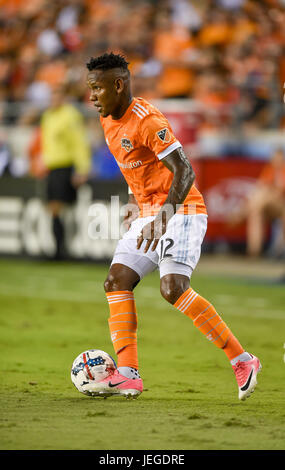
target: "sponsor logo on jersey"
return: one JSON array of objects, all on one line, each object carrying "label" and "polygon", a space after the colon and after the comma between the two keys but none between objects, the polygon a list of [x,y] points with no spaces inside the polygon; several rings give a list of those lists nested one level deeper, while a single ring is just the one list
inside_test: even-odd
[{"label": "sponsor logo on jersey", "polygon": [[162,142],[166,143],[170,142],[171,138],[169,131],[167,128],[164,128],[157,132],[157,135]]},{"label": "sponsor logo on jersey", "polygon": [[122,138],[121,141],[121,147],[125,149],[128,153],[129,152],[133,149],[133,145],[131,141],[127,138]]},{"label": "sponsor logo on jersey", "polygon": [[142,165],[142,161],[140,160],[131,162],[123,163],[120,162],[118,160],[117,163],[121,168],[130,169],[136,168]]}]

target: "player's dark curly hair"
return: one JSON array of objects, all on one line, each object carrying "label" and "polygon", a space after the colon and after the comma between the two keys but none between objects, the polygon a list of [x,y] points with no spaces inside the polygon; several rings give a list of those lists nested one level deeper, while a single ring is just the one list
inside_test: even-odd
[{"label": "player's dark curly hair", "polygon": [[112,53],[105,53],[102,55],[95,58],[93,57],[92,56],[90,60],[86,65],[89,71],[98,70],[109,70],[115,68],[121,68],[128,71],[128,66],[129,64],[122,55],[118,54],[115,54],[111,52]]}]

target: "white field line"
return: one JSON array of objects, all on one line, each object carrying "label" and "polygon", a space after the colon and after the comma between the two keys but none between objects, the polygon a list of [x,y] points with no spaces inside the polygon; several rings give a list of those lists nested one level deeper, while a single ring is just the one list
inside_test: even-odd
[{"label": "white field line", "polygon": [[[267,299],[259,297],[250,297],[241,300],[245,303],[245,304],[251,307],[260,308],[269,308],[270,306],[270,301]],[[238,305],[240,302],[240,298],[230,295],[228,295],[218,294],[214,296],[215,300],[216,301],[222,304],[229,305],[229,304],[234,305]]]},{"label": "white field line", "polygon": [[[273,309],[269,301],[271,300],[260,297],[253,297],[245,298],[241,299],[237,297],[228,295],[216,295],[213,300],[214,307],[216,302],[220,304],[225,305],[225,310],[219,312],[221,316],[240,316],[254,318],[258,318],[267,319],[269,322],[271,319],[278,320],[285,320],[285,310]],[[242,304],[243,311],[240,311],[239,306]],[[246,313],[245,309],[248,309]]]},{"label": "white field line", "polygon": [[[78,292],[61,289],[56,290],[44,289],[42,285],[38,286],[33,285],[27,286],[24,285],[20,286],[3,285],[1,282],[0,291],[0,295],[10,297],[17,296],[22,298],[63,301],[85,303],[96,303],[100,295],[103,302],[107,302],[104,295],[103,287],[101,282],[92,282],[90,291],[86,292],[79,288]],[[239,302],[237,297],[228,295],[216,295],[213,301],[215,307],[215,301],[225,305],[223,312],[219,311],[222,317],[233,316],[238,316],[254,318],[262,318],[270,321],[271,319],[278,320],[285,320],[285,311],[269,309],[270,302],[266,299],[260,298],[254,298],[244,299],[243,307],[243,311],[239,310]],[[137,303],[142,312],[144,304],[147,310],[152,306],[159,310],[164,310],[166,306],[165,301],[161,298],[157,288],[145,287],[140,290],[137,294]],[[248,307],[248,311],[244,310]]]},{"label": "white field line", "polygon": [[[89,281],[76,284],[73,290],[60,289],[54,279],[46,279],[44,283],[37,284],[35,278],[34,280],[29,278],[28,283],[26,280],[25,285],[14,284],[16,285],[6,284],[1,281],[0,290],[0,296],[6,296],[11,297],[16,296],[25,298],[62,301],[83,302],[87,303],[92,302],[96,302],[100,295],[102,300],[107,303],[104,292],[103,283],[98,281],[94,282]],[[158,308],[164,308],[164,304],[163,299],[157,298],[158,289],[145,287],[147,288],[142,289],[140,294],[137,294],[137,297],[143,296],[144,300],[146,298],[151,299],[151,304]],[[146,302],[150,302],[148,299]]]},{"label": "white field line", "polygon": [[78,287],[78,292],[61,289],[55,290],[57,289],[44,289],[38,286],[22,286],[22,288],[18,286],[15,289],[15,286],[0,286],[0,295],[5,296],[11,297],[16,296],[27,298],[31,298],[49,300],[69,301],[78,302],[94,302],[98,299],[98,295],[103,295],[104,291],[101,283],[99,283],[101,288],[100,290],[95,286],[93,286],[93,292],[84,292]]}]

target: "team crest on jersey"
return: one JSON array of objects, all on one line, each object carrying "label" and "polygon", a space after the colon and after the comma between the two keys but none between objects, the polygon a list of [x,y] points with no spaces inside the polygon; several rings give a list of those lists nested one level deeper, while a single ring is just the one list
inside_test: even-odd
[{"label": "team crest on jersey", "polygon": [[157,132],[157,135],[162,142],[166,143],[170,142],[171,137],[168,129],[166,128],[164,128]]},{"label": "team crest on jersey", "polygon": [[125,149],[128,153],[129,152],[133,149],[133,145],[131,141],[127,138],[122,138],[121,141],[121,147]]}]

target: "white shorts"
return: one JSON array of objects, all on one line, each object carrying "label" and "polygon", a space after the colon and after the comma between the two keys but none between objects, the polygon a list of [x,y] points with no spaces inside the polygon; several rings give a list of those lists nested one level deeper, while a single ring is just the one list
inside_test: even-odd
[{"label": "white shorts", "polygon": [[155,218],[154,216],[139,218],[133,221],[130,228],[119,241],[116,248],[113,259],[111,264],[119,263],[127,266],[134,270],[139,275],[141,279],[147,274],[157,269],[160,271],[160,277],[170,274],[181,274],[190,277],[199,260],[201,252],[201,247],[207,228],[207,215],[203,214],[191,215],[175,214],[169,221],[166,232],[160,239],[155,251],[151,251],[151,245],[147,253],[143,252],[146,242],[145,240],[139,249],[137,249],[137,239],[143,227]]}]

